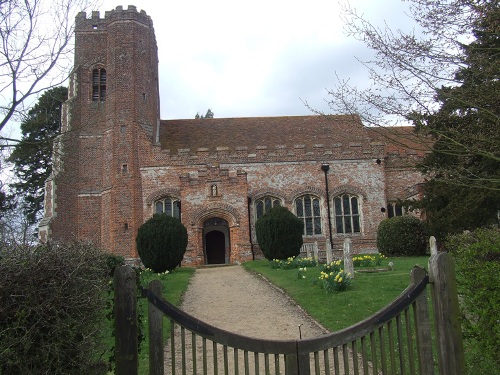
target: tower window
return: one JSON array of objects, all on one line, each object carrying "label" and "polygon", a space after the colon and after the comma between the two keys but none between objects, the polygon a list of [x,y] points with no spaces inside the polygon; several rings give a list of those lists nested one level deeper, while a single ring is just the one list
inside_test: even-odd
[{"label": "tower window", "polygon": [[105,101],[106,97],[106,70],[103,68],[97,68],[92,71],[92,101]]}]

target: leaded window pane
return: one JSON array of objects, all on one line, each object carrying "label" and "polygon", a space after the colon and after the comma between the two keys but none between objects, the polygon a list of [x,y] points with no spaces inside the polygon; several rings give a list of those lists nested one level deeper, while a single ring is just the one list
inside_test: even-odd
[{"label": "leaded window pane", "polygon": [[309,217],[312,216],[311,205],[311,198],[309,196],[305,196],[307,197],[304,197],[305,215],[305,216]]},{"label": "leaded window pane", "polygon": [[389,203],[387,209],[388,207],[388,218],[390,218],[394,217],[394,209],[393,205]]},{"label": "leaded window pane", "polygon": [[180,219],[180,201],[174,201],[173,204],[173,217]]},{"label": "leaded window pane", "polygon": [[357,197],[352,197],[351,199],[351,203],[352,213],[353,215],[357,215],[359,214],[358,209],[358,201]]},{"label": "leaded window pane", "polygon": [[155,213],[160,214],[164,212],[163,201],[159,201],[155,203]]},{"label": "leaded window pane", "polygon": [[349,197],[346,193],[342,198],[343,204],[343,214],[346,215],[350,215],[350,206]]},{"label": "leaded window pane", "polygon": [[314,234],[313,229],[313,223],[312,218],[305,218],[306,235],[312,235]]},{"label": "leaded window pane", "polygon": [[315,217],[314,220],[314,233],[317,234],[321,234],[322,231],[321,226],[321,218],[319,217]]},{"label": "leaded window pane", "polygon": [[334,200],[335,214],[338,215],[342,215],[342,203],[340,197],[336,197]]},{"label": "leaded window pane", "polygon": [[262,201],[260,200],[256,202],[256,212],[257,218],[260,218],[264,213],[264,205]]},{"label": "leaded window pane", "polygon": [[281,206],[281,204],[280,200],[275,200],[274,203],[273,207],[280,206]]},{"label": "leaded window pane", "polygon": [[359,233],[360,231],[360,223],[359,216],[354,216],[353,219],[353,228],[355,233]]},{"label": "leaded window pane", "polygon": [[166,199],[165,200],[165,212],[168,216],[172,216],[172,201],[168,198]]},{"label": "leaded window pane", "polygon": [[344,233],[352,233],[351,217],[349,216],[344,216]]},{"label": "leaded window pane", "polygon": [[301,218],[304,216],[303,209],[303,203],[301,199],[297,199],[299,200],[296,200],[296,208],[297,216]]},{"label": "leaded window pane", "polygon": [[343,226],[343,220],[342,216],[336,216],[335,219],[336,225],[336,229],[337,233],[344,233]]},{"label": "leaded window pane", "polygon": [[265,204],[265,211],[266,213],[269,212],[269,211],[272,207],[272,203],[271,198],[266,198],[264,202]]},{"label": "leaded window pane", "polygon": [[396,204],[395,207],[395,215],[397,216],[401,216],[403,215],[402,206],[400,204]]},{"label": "leaded window pane", "polygon": [[318,199],[314,199],[313,202],[313,208],[314,216],[320,216],[320,208],[319,201]]}]

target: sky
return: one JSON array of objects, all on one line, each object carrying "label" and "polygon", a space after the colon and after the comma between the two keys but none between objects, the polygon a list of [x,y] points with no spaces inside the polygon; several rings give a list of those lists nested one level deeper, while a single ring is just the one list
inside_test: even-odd
[{"label": "sky", "polygon": [[[362,85],[367,83],[366,69],[355,58],[367,59],[371,56],[362,43],[346,35],[338,0],[256,0],[252,1],[226,0],[161,0],[129,0],[129,4],[145,11],[153,19],[159,54],[161,119],[180,119],[193,118],[198,113],[203,116],[209,107],[217,117],[242,117],[308,115],[313,114],[304,103],[319,111],[330,113],[327,90],[333,88],[337,76]],[[386,20],[398,23],[404,23],[403,5],[401,0],[350,0],[351,5],[359,10],[376,23]],[[104,11],[114,9],[120,5],[125,9],[129,6],[121,0],[103,0],[98,10],[104,17]]]}]

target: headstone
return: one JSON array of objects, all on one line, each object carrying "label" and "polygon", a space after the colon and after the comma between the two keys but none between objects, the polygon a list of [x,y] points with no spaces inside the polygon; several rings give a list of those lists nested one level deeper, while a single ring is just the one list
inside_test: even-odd
[{"label": "headstone", "polygon": [[430,250],[431,256],[437,254],[437,245],[436,238],[433,236],[431,236],[429,240]]},{"label": "headstone", "polygon": [[343,249],[344,257],[344,270],[346,273],[350,273],[350,277],[354,278],[354,268],[352,258],[352,242],[350,238],[346,238],[344,241]]},{"label": "headstone", "polygon": [[327,238],[326,243],[326,263],[329,264],[333,261],[332,247],[330,242]]}]

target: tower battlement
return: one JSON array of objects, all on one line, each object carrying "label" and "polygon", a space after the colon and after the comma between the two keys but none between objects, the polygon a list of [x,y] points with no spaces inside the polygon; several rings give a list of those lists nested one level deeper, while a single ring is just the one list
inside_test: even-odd
[{"label": "tower battlement", "polygon": [[147,14],[144,10],[138,11],[136,6],[129,5],[127,9],[123,9],[123,6],[117,6],[114,10],[106,11],[102,19],[99,11],[92,11],[90,17],[87,17],[87,12],[80,12],[76,17],[76,31],[98,31],[104,29],[109,24],[115,21],[135,21],[146,25],[152,27],[153,25],[151,17],[147,15]]}]

